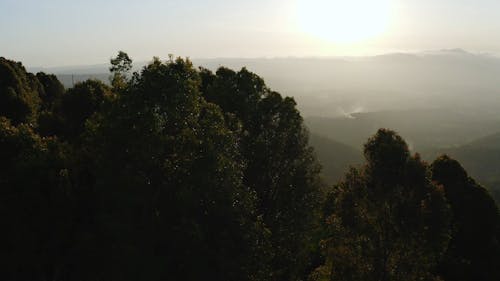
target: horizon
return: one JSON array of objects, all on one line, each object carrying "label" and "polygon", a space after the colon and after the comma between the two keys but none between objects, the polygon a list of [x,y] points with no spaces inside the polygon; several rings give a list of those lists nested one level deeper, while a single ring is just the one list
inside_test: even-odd
[{"label": "horizon", "polygon": [[427,50],[451,49],[458,47],[475,53],[484,52],[500,56],[500,41],[491,37],[492,33],[500,32],[500,22],[495,13],[500,7],[500,3],[490,0],[483,0],[479,6],[476,1],[465,0],[423,1],[380,0],[376,2],[365,0],[346,1],[336,0],[276,0],[268,1],[260,0],[251,2],[219,0],[207,2],[197,0],[183,1],[165,1],[150,0],[139,3],[131,1],[72,1],[52,0],[48,6],[46,2],[33,0],[23,1],[5,0],[0,3],[0,25],[2,56],[19,61],[23,61],[26,65],[47,67],[95,64],[106,61],[118,50],[125,50],[137,61],[147,61],[153,56],[166,57],[170,53],[183,57],[202,58],[248,58],[370,56],[398,52],[419,52]]},{"label": "horizon", "polygon": [[[500,53],[498,54],[484,51],[473,51],[458,47],[456,48],[434,49],[415,51],[396,51],[377,53],[369,55],[327,55],[323,56],[319,55],[301,56],[262,56],[248,57],[240,56],[200,57],[183,56],[172,54],[175,57],[187,58],[192,61],[201,60],[268,60],[291,59],[316,59],[320,60],[337,59],[358,59],[396,55],[410,55],[419,56],[443,54],[458,54],[489,57],[491,58],[500,59]],[[50,69],[61,68],[84,67],[95,67],[109,65],[109,61],[112,57],[111,54],[106,62],[97,62],[85,64],[51,65],[27,65],[21,60],[20,60],[27,69]],[[132,57],[133,63],[146,64],[152,61],[155,55],[153,55],[148,59],[137,60]],[[163,61],[167,60],[170,53],[165,57],[158,57]],[[7,59],[11,59],[13,58],[5,57]]]}]

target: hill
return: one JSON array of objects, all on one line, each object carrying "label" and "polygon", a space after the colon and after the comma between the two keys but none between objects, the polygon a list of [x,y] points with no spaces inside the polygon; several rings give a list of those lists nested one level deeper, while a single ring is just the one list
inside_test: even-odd
[{"label": "hill", "polygon": [[458,109],[426,109],[418,110],[383,111],[377,112],[355,113],[345,117],[334,118],[322,117],[312,117],[306,118],[306,122],[312,133],[322,134],[342,143],[357,147],[361,147],[365,140],[379,128],[390,128],[397,131],[406,138],[412,150],[421,152],[443,148],[456,147],[469,143],[475,139],[485,137],[500,130],[500,118],[495,113],[483,112],[475,113]]},{"label": "hill", "polygon": [[362,152],[352,147],[318,134],[312,133],[310,136],[310,144],[315,150],[316,155],[323,168],[322,175],[328,184],[335,184],[340,180],[350,166],[362,163]]}]

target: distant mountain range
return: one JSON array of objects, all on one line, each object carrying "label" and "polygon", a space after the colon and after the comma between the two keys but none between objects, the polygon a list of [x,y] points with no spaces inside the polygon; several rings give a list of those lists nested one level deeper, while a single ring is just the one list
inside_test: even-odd
[{"label": "distant mountain range", "polygon": [[[486,54],[475,54],[459,49],[431,51],[417,53],[395,53],[376,56],[354,57],[306,58],[259,58],[249,59],[239,58],[193,59],[194,64],[214,70],[221,66],[237,69],[245,67],[263,77],[271,88],[286,95],[295,97],[304,115],[330,117],[347,116],[354,112],[438,108],[456,108],[464,111],[473,110],[479,107],[483,110],[498,112],[500,105],[498,79],[500,75],[500,58]],[[68,88],[73,83],[91,77],[108,81],[108,63],[97,65],[42,68],[33,67],[28,69],[33,72],[41,71],[58,74]],[[134,70],[138,70],[148,62],[134,62]]]}]

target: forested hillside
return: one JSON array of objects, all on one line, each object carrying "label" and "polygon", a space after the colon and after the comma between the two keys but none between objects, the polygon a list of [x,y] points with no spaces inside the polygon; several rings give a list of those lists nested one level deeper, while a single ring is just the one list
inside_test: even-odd
[{"label": "forested hillside", "polygon": [[309,140],[310,144],[314,149],[316,156],[322,167],[321,175],[322,175],[327,184],[334,184],[341,180],[344,174],[348,171],[350,166],[358,165],[362,163],[362,152],[355,148],[316,133],[312,132]]},{"label": "forested hillside", "polygon": [[132,72],[132,61],[126,53],[120,52],[111,60],[109,85],[97,80],[84,80],[66,90],[54,74],[30,73],[20,63],[0,57],[0,205],[2,226],[0,255],[4,262],[0,269],[1,280],[82,280],[225,280],[229,281],[424,280],[500,280],[500,213],[490,194],[469,175],[456,160],[444,155],[429,164],[412,152],[404,139],[393,130],[375,128],[366,141],[342,144],[308,132],[294,99],[269,89],[262,78],[244,68],[236,71],[222,66],[215,71],[194,67],[191,60],[171,57],[163,61],[156,57],[137,72]]}]

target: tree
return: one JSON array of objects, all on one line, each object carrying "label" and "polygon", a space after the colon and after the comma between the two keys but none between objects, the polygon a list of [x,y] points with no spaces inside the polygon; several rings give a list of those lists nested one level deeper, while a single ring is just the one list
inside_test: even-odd
[{"label": "tree", "polygon": [[156,59],[144,68],[119,96],[112,108],[101,115],[95,115],[87,124],[85,151],[96,157],[91,165],[91,173],[95,180],[99,209],[100,228],[104,234],[100,237],[102,246],[102,256],[108,265],[96,270],[100,279],[118,280],[262,280],[262,264],[260,250],[265,244],[265,231],[254,210],[254,194],[242,184],[242,162],[235,133],[227,128],[219,107],[204,100],[199,91],[201,81],[198,73],[190,61],[178,58],[164,62]]},{"label": "tree", "polygon": [[71,183],[67,166],[67,149],[54,138],[41,138],[27,125],[22,124],[17,127],[13,126],[8,119],[0,116],[0,156],[2,160],[0,167],[0,210],[2,223],[1,244],[2,251],[0,255],[4,263],[0,271],[3,280],[62,280],[65,269],[71,258],[71,244],[73,236],[72,195]]},{"label": "tree", "polygon": [[497,206],[487,190],[470,178],[459,162],[447,156],[443,155],[435,160],[431,166],[433,180],[444,187],[445,193],[453,211],[453,233],[450,245],[443,260],[439,264],[439,273],[446,280],[500,280],[500,214]]},{"label": "tree", "polygon": [[9,118],[14,124],[25,123],[34,123],[39,110],[41,101],[40,102],[39,92],[42,88],[41,85],[33,74],[27,72],[21,63],[8,60],[0,56],[0,115]]},{"label": "tree", "polygon": [[299,280],[303,278],[311,265],[310,257],[314,242],[311,241],[317,222],[317,212],[321,198],[321,183],[319,179],[320,168],[308,143],[308,133],[293,98],[285,97],[267,88],[262,78],[244,68],[237,72],[222,67],[214,74],[205,69],[201,69],[203,95],[208,101],[219,105],[226,114],[226,120],[231,123],[234,117],[241,122],[241,127],[236,126],[240,140],[241,151],[246,163],[244,171],[244,184],[256,192],[258,212],[271,232],[272,256],[271,266],[273,280]]},{"label": "tree", "polygon": [[111,65],[109,69],[112,75],[110,79],[111,80],[111,84],[115,90],[119,91],[124,89],[126,87],[127,79],[128,74],[132,68],[132,59],[128,55],[128,54],[122,51],[119,51],[117,56],[110,60]]},{"label": "tree", "polygon": [[62,136],[64,129],[63,118],[61,115],[62,102],[66,91],[64,87],[54,74],[47,74],[40,72],[35,75],[41,85],[40,97],[41,99],[41,109],[38,116],[36,131],[39,134],[43,136],[51,136],[58,135]]},{"label": "tree", "polygon": [[434,268],[445,250],[449,239],[449,222],[451,214],[442,189],[431,182],[426,164],[416,155],[411,157],[405,141],[393,131],[381,129],[364,145],[364,153],[367,163],[360,169],[352,168],[343,181],[337,186],[329,197],[327,210],[327,227],[329,234],[322,242],[327,262],[312,275],[313,280],[432,280],[434,276]]},{"label": "tree", "polygon": [[92,115],[98,113],[106,106],[110,104],[114,96],[109,87],[100,81],[96,80],[89,80],[77,83],[73,88],[68,89],[68,90],[62,99],[60,107],[54,110],[54,116],[60,123],[56,122],[57,127],[52,129],[55,134],[65,138],[76,139],[85,129],[85,123]]},{"label": "tree", "polygon": [[39,94],[42,102],[41,106],[43,110],[49,111],[53,110],[55,106],[59,104],[65,93],[64,87],[54,74],[46,74],[43,72],[36,73],[36,77],[42,86],[43,91]]}]

